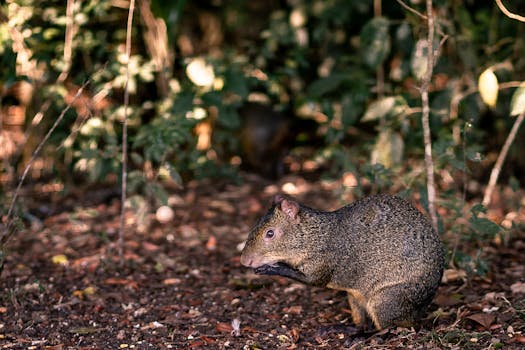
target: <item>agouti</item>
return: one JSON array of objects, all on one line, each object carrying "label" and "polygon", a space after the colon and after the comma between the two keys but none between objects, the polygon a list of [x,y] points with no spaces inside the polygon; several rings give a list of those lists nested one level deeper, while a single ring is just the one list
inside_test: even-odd
[{"label": "agouti", "polygon": [[365,329],[371,320],[377,330],[393,326],[411,326],[423,315],[434,296],[441,278],[445,264],[442,244],[439,237],[427,219],[412,205],[399,197],[387,195],[371,196],[331,212],[324,212],[307,207],[286,196],[277,195],[270,210],[259,221],[250,233],[241,256],[241,264],[255,269],[255,273],[284,276],[307,284],[346,291],[354,323]]},{"label": "agouti", "polygon": [[243,162],[243,168],[250,171],[254,171],[264,176],[271,178],[276,178],[282,175],[284,171],[283,159],[286,154],[292,135],[290,128],[292,119],[289,115],[276,111],[270,106],[258,103],[248,103],[243,106],[239,112],[241,118],[242,126],[240,136],[241,155]]}]

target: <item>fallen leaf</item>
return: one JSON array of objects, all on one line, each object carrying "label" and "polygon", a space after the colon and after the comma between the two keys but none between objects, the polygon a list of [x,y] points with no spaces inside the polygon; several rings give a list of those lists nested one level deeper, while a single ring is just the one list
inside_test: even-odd
[{"label": "fallen leaf", "polygon": [[203,335],[198,338],[202,339],[206,344],[211,344],[215,342],[215,338],[214,340],[213,338],[206,336]]},{"label": "fallen leaf", "polygon": [[168,278],[163,281],[163,284],[168,285],[179,284],[181,283],[181,279],[177,278]]},{"label": "fallen leaf", "polygon": [[119,278],[112,277],[105,280],[104,283],[110,285],[122,285],[133,288],[134,289],[138,289],[138,283],[132,280]]},{"label": "fallen leaf", "polygon": [[206,345],[206,342],[205,342],[201,340],[197,341],[195,341],[189,344],[189,348],[194,348],[201,347]]},{"label": "fallen leaf", "polygon": [[521,335],[516,336],[514,337],[514,341],[518,342],[519,343],[525,343],[525,336]]},{"label": "fallen leaf", "polygon": [[231,324],[224,322],[220,322],[216,324],[216,329],[218,332],[231,333],[233,330],[233,328]]},{"label": "fallen leaf", "polygon": [[70,333],[81,335],[91,334],[100,332],[104,330],[104,328],[84,327],[80,327],[78,328],[73,328],[68,330],[69,334]]},{"label": "fallen leaf", "polygon": [[444,294],[438,294],[434,300],[434,302],[436,305],[444,307],[457,305],[462,303],[463,295],[459,294],[454,294],[450,295]]},{"label": "fallen leaf", "polygon": [[514,294],[525,294],[525,283],[521,282],[516,282],[510,286],[513,295]]},{"label": "fallen leaf", "polygon": [[464,270],[456,269],[446,269],[443,274],[442,281],[442,283],[446,283],[451,282],[458,280],[463,280],[465,279],[467,275],[465,271]]},{"label": "fallen leaf", "polygon": [[149,242],[144,242],[143,241],[142,246],[146,251],[150,252],[154,252],[159,250],[161,248],[157,245]]},{"label": "fallen leaf", "polygon": [[490,293],[486,293],[483,299],[493,304],[495,304],[497,300],[504,300],[505,296],[505,293],[501,292],[495,293],[497,292],[488,292]]},{"label": "fallen leaf", "polygon": [[291,306],[283,309],[283,310],[285,313],[294,314],[301,314],[302,312],[302,306],[298,305],[294,306]]},{"label": "fallen leaf", "polygon": [[479,324],[485,328],[485,329],[489,329],[491,325],[494,321],[495,319],[495,315],[486,313],[475,313],[477,314],[469,315],[467,318]]},{"label": "fallen leaf", "polygon": [[217,246],[217,240],[215,236],[211,235],[208,240],[206,244],[206,248],[208,251],[212,251],[216,250]]},{"label": "fallen leaf", "polygon": [[241,322],[238,318],[234,318],[231,323],[232,327],[232,329],[231,334],[236,337],[238,337],[241,335],[240,326]]},{"label": "fallen leaf", "polygon": [[64,254],[60,254],[58,255],[54,255],[51,259],[52,263],[59,265],[67,266],[69,263],[68,259]]}]

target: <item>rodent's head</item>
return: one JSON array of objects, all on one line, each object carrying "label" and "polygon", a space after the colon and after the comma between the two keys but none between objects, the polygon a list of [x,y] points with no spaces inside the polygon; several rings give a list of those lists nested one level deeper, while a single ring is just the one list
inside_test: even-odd
[{"label": "rodent's head", "polygon": [[301,232],[300,223],[300,215],[301,208],[298,202],[282,195],[275,195],[272,208],[262,217],[251,231],[249,235],[241,256],[240,263],[248,267],[256,268],[265,265],[274,265],[280,262],[284,262],[291,266],[296,266],[302,260],[304,248],[300,243],[297,233]]}]

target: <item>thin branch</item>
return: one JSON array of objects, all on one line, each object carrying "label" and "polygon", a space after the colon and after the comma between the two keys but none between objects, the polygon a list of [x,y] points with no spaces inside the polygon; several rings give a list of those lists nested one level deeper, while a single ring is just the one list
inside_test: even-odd
[{"label": "thin branch", "polygon": [[495,0],[496,3],[502,12],[507,16],[512,19],[519,20],[517,21],[525,22],[525,17],[515,14],[509,11],[503,4],[501,0]]},{"label": "thin branch", "polygon": [[[470,95],[478,92],[478,86],[474,86],[469,88],[463,92],[457,95],[451,99],[449,110],[450,110],[449,117],[451,119],[456,119],[458,115],[458,110],[460,102],[465,98]],[[518,87],[523,83],[520,81],[511,81],[498,84],[498,90],[502,90],[510,88],[514,88]]]},{"label": "thin branch", "polygon": [[129,101],[129,91],[128,87],[129,81],[129,65],[131,49],[131,33],[135,1],[131,0],[129,6],[129,10],[127,23],[126,44],[126,56],[127,60],[126,65],[126,81],[124,91],[124,111],[122,141],[122,166],[121,209],[118,245],[119,257],[122,266],[124,262],[124,255],[123,251],[124,241],[123,234],[124,236],[125,214],[125,208],[127,185],[127,121]]},{"label": "thin branch", "polygon": [[422,18],[422,19],[427,20],[427,16],[421,13],[408,5],[401,0],[396,0],[401,6],[410,12],[411,12]]},{"label": "thin branch", "polygon": [[[382,64],[379,64],[376,70],[376,90],[378,98],[382,98],[384,94],[384,68]],[[382,13],[382,1],[380,0],[374,0],[374,18],[381,17]],[[382,117],[381,122],[383,125],[384,119]]]},{"label": "thin branch", "polygon": [[71,67],[72,49],[72,44],[73,38],[76,33],[74,26],[74,16],[73,12],[74,8],[75,0],[67,0],[66,15],[67,22],[66,23],[66,27],[64,45],[64,62],[65,66],[63,70],[57,79],[57,83],[61,83],[64,82],[68,75]]},{"label": "thin branch", "polygon": [[422,122],[424,141],[425,159],[425,163],[427,178],[428,208],[433,227],[437,230],[438,228],[438,221],[435,204],[436,196],[434,173],[434,166],[432,156],[432,145],[429,118],[430,120],[430,112],[428,91],[433,72],[434,62],[434,49],[433,45],[434,37],[434,22],[432,4],[432,0],[426,0],[428,32],[427,41],[427,70],[423,79],[421,89],[422,111]]},{"label": "thin branch", "polygon": [[525,112],[522,112],[515,121],[511,130],[502,148],[494,166],[491,172],[488,184],[483,197],[482,203],[486,208],[490,203],[493,192],[497,183],[501,169],[511,145],[516,137],[519,128],[525,117]]},{"label": "thin branch", "polygon": [[12,222],[11,218],[14,208],[17,199],[22,185],[29,171],[40,152],[42,148],[56,128],[60,123],[64,117],[66,113],[71,107],[82,93],[83,91],[90,82],[88,79],[79,89],[71,102],[63,109],[61,113],[47,133],[43,139],[38,145],[33,153],[31,158],[25,168],[21,178],[13,195],[7,214],[5,221],[6,223],[6,232],[0,238],[0,246],[4,245],[12,235],[14,231],[12,228]]}]

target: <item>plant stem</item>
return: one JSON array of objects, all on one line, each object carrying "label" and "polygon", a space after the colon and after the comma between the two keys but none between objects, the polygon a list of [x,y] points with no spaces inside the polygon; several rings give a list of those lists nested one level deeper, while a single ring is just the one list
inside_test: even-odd
[{"label": "plant stem", "polygon": [[487,187],[485,191],[484,196],[482,202],[483,206],[487,207],[490,203],[494,190],[498,180],[501,169],[511,145],[516,137],[519,128],[525,117],[525,111],[519,115],[515,121],[511,130],[500,152],[492,170]]},{"label": "plant stem", "polygon": [[127,23],[126,46],[126,55],[127,59],[126,66],[126,81],[124,91],[124,110],[122,140],[122,171],[121,178],[122,176],[121,195],[121,210],[119,231],[118,244],[118,250],[121,267],[124,263],[124,240],[125,208],[127,185],[127,120],[129,101],[129,91],[128,87],[129,79],[129,64],[131,48],[131,33],[133,16],[135,1],[131,0],[130,3]]},{"label": "plant stem", "polygon": [[434,168],[432,154],[432,148],[430,126],[430,112],[428,91],[433,72],[434,60],[434,50],[433,46],[434,36],[434,25],[432,5],[432,0],[426,0],[428,32],[427,41],[427,48],[428,52],[427,59],[427,70],[422,82],[421,90],[422,110],[422,122],[424,141],[425,159],[425,163],[427,178],[428,207],[429,213],[433,227],[437,230],[438,226],[438,222],[435,204],[435,199],[436,195],[434,175]]}]

